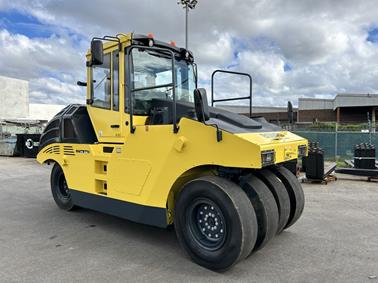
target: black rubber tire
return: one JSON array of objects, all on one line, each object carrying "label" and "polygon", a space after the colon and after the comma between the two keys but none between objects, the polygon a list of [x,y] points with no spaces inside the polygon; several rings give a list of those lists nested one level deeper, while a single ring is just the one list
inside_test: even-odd
[{"label": "black rubber tire", "polygon": [[256,251],[262,248],[276,235],[277,231],[278,224],[279,218],[279,214],[276,202],[273,195],[263,181],[261,180],[255,175],[250,174],[250,175],[241,178],[240,184],[241,186],[248,196],[253,207],[254,207],[257,218],[258,226],[258,233],[256,242],[253,251]]},{"label": "black rubber tire", "polygon": [[282,166],[277,167],[273,167],[272,170],[282,182],[285,186],[289,195],[291,208],[290,213],[289,219],[284,229],[286,229],[294,224],[299,219],[302,214],[304,207],[305,203],[305,199],[303,189],[296,176],[291,173],[288,169]]},{"label": "black rubber tire", "polygon": [[256,171],[256,175],[265,183],[273,195],[275,199],[278,208],[279,216],[279,220],[277,230],[277,234],[281,233],[284,229],[288,222],[290,215],[290,200],[289,195],[284,185],[280,179],[274,173],[267,169],[264,169]]},{"label": "black rubber tire", "polygon": [[68,211],[74,209],[75,206],[74,206],[71,194],[70,195],[69,189],[66,183],[65,177],[62,169],[59,165],[58,163],[55,163],[51,172],[50,182],[51,184],[51,189],[54,200],[58,207],[64,210]]},{"label": "black rubber tire", "polygon": [[[180,244],[194,262],[209,269],[216,271],[223,271],[228,269],[236,263],[249,255],[255,244],[257,236],[257,219],[252,205],[244,191],[236,184],[226,179],[215,176],[205,176],[189,182],[184,186],[175,203],[175,207],[174,224],[177,237]],[[191,217],[187,217],[190,212],[190,207],[201,199],[211,200],[221,212],[225,225],[222,245],[218,247],[211,249],[203,245],[198,238],[194,230]]]}]

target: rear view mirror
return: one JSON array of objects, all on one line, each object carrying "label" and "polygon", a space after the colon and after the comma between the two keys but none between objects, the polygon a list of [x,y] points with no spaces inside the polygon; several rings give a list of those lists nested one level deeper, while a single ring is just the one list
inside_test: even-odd
[{"label": "rear view mirror", "polygon": [[194,100],[196,115],[199,122],[204,122],[210,119],[208,102],[207,101],[207,97],[206,90],[203,88],[198,88],[194,90]]},{"label": "rear view mirror", "polygon": [[291,102],[289,101],[288,100],[288,105],[287,109],[288,113],[288,120],[289,124],[293,124],[294,120],[293,107]]},{"label": "rear view mirror", "polygon": [[103,44],[101,40],[92,40],[91,43],[91,66],[96,65],[102,65],[103,63]]}]

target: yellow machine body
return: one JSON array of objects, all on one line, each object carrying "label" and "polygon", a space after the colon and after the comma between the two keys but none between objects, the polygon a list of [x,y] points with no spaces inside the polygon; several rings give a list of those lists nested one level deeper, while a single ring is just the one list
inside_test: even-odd
[{"label": "yellow machine body", "polygon": [[[127,69],[124,49],[131,44],[131,34],[118,36],[122,47],[119,51],[117,42],[104,43],[104,53],[118,52],[119,78],[117,86],[112,85],[112,95],[118,86],[119,100],[119,110],[97,108],[90,105],[86,107],[98,141],[92,144],[70,143],[51,143],[40,149],[37,159],[40,163],[57,162],[63,170],[68,186],[72,190],[92,196],[93,203],[102,199],[116,200],[118,204],[131,204],[133,208],[139,205],[141,210],[151,208],[159,209],[165,217],[165,222],[155,225],[164,226],[172,223],[175,196],[187,181],[203,175],[216,174],[216,167],[255,169],[262,169],[262,151],[274,151],[274,165],[298,158],[298,147],[308,145],[306,140],[288,131],[232,133],[222,130],[222,140],[218,141],[216,137],[217,131],[215,127],[184,117],[178,121],[179,132],[174,133],[171,125],[146,125],[146,116],[134,116],[135,133],[130,133],[130,114],[125,111],[125,74]],[[87,99],[91,99],[91,67],[87,67]],[[91,55],[89,51],[86,58],[89,62]],[[138,218],[130,218],[138,222]],[[112,60],[111,65],[117,63]]]}]

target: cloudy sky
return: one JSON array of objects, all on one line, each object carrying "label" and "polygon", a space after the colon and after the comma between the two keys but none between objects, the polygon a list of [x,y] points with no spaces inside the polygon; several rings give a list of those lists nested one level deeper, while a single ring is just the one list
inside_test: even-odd
[{"label": "cloudy sky", "polygon": [[[229,0],[225,1],[199,0],[196,10],[190,12],[190,48],[194,53],[199,69],[200,86],[208,88],[211,71],[218,68],[249,72],[254,78],[254,105],[284,106],[289,99],[296,104],[298,97],[332,97],[339,92],[378,93],[378,6],[375,0],[356,1],[352,0],[260,0]],[[176,4],[177,0],[74,0],[0,0],[0,75],[29,80],[31,103],[84,103],[84,90],[76,85],[76,80],[85,80],[85,65],[84,56],[91,37],[122,32],[153,33],[155,37],[165,41],[175,40],[178,45],[184,45],[184,10]],[[244,95],[247,88],[246,82],[229,77],[218,78],[217,94],[222,95]]]}]

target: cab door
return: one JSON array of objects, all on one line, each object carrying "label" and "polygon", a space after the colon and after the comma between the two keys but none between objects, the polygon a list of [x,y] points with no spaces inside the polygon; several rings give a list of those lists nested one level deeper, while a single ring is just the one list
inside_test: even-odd
[{"label": "cab door", "polygon": [[90,67],[90,97],[88,107],[88,111],[96,132],[99,142],[122,142],[121,137],[121,118],[119,100],[119,54],[118,49],[111,51],[104,51],[104,57],[103,64]]}]

